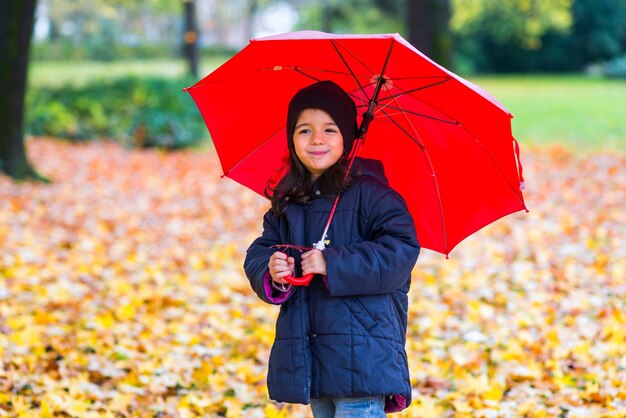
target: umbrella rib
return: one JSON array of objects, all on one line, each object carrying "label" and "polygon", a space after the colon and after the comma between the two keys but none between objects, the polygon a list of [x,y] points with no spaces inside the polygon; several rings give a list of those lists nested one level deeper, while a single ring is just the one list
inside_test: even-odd
[{"label": "umbrella rib", "polygon": [[[373,70],[358,56],[354,54],[351,50],[346,47],[339,41],[335,40],[331,40],[331,42],[336,51],[341,58],[342,58],[345,64],[346,62],[342,55],[339,51],[337,46],[335,45],[341,45],[354,59],[356,61],[359,63],[371,73],[373,73]],[[346,68],[350,68],[347,64],[346,64]],[[394,42],[393,39],[392,42]]]},{"label": "umbrella rib", "polygon": [[[448,120],[429,115],[417,112],[399,107],[388,105],[379,108],[381,112],[384,108],[392,109],[404,114],[405,113],[411,114],[417,116],[422,117],[440,122],[449,124],[454,125],[460,125],[459,121],[453,120]],[[388,117],[390,115],[385,113]]]},{"label": "umbrella rib", "polygon": [[275,135],[283,129],[284,128],[282,128],[267,137],[267,139],[258,145],[247,154],[243,157],[238,160],[236,164],[235,164],[226,171],[224,172],[223,176],[228,176],[229,173],[235,169],[260,148],[262,147],[268,142],[275,137]]},{"label": "umbrella rib", "polygon": [[375,90],[373,96],[370,101],[369,106],[367,113],[373,118],[374,116],[373,112],[378,103],[380,91],[384,86],[388,94],[389,90],[387,87],[387,81],[385,78],[385,73],[394,45],[393,39],[387,52],[387,54],[383,66],[376,82]]},{"label": "umbrella rib", "polygon": [[195,84],[190,86],[183,89],[187,91],[197,88],[201,87],[205,87],[211,84],[220,83],[232,79],[268,70],[275,70],[275,68],[259,68],[235,74],[229,76],[225,76],[221,78],[213,79],[207,82],[206,78],[199,81]]},{"label": "umbrella rib", "polygon": [[442,232],[446,257],[447,259],[450,249],[448,247],[447,232],[444,212],[443,209],[443,204],[439,187],[433,164],[427,149],[424,147],[424,153],[429,165],[432,175],[433,181],[435,188],[437,196],[437,200],[439,205],[439,209],[440,215]]},{"label": "umbrella rib", "polygon": [[[353,70],[348,64],[345,58],[338,48],[336,44],[337,42],[333,40],[330,40],[331,44],[335,50],[337,54],[345,66],[352,76],[354,80],[357,84],[359,88],[359,91],[364,93],[366,98],[370,101],[370,98],[365,91],[359,80]],[[369,69],[360,59],[353,54],[349,49],[345,48],[357,61]]]},{"label": "umbrella rib", "polygon": [[339,71],[335,71],[328,69],[313,68],[293,67],[294,70],[299,73],[316,81],[321,81],[321,79],[312,75],[307,73],[306,70],[314,70],[319,72],[332,74],[339,75],[348,75],[355,76],[351,73],[349,74],[345,72]]},{"label": "umbrella rib", "polygon": [[[438,182],[436,180],[436,174],[426,146],[415,138],[393,118],[385,110],[381,108],[381,112],[390,120],[411,140],[419,146],[423,152],[428,163],[435,187],[441,222],[441,226],[446,257],[447,257],[449,252],[448,249],[447,232],[442,200]],[[413,125],[407,117],[405,113],[401,112],[409,124]],[[420,137],[414,126],[413,128],[417,137]]]},{"label": "umbrella rib", "polygon": [[[314,70],[319,72],[323,72],[333,74],[345,75],[349,75],[356,79],[356,75],[353,73],[347,74],[349,73],[338,71],[333,71],[325,69],[311,68],[306,68],[305,70]],[[321,81],[322,79],[314,76],[305,72],[302,67],[294,67],[294,70],[302,75],[311,79],[315,81]],[[362,98],[350,92],[346,91],[346,95],[347,94],[356,101],[363,101]],[[367,96],[364,89],[360,88],[358,91],[366,95]],[[359,83],[357,79],[357,85]]]},{"label": "umbrella rib", "polygon": [[528,210],[522,198],[516,189],[516,187],[511,183],[503,172],[500,166],[496,161],[491,154],[484,145],[468,128],[463,125],[459,125],[472,137],[476,143],[478,143],[483,151],[488,157],[511,189],[513,193],[517,198],[525,210]]},{"label": "umbrella rib", "polygon": [[394,43],[393,39],[388,50],[387,55],[384,62],[383,67],[379,76],[380,77],[382,77],[384,81],[384,78],[385,73],[394,45],[395,41]]},{"label": "umbrella rib", "polygon": [[[408,90],[403,90],[399,93],[386,96],[380,99],[379,101],[394,101],[398,98],[422,90],[442,84],[450,80],[450,78],[445,78],[445,79],[412,89]],[[451,118],[448,120],[425,114],[413,111],[389,104],[379,106],[380,109],[385,108],[393,109],[403,113],[409,113],[414,115],[445,123],[452,124],[459,124],[459,122]]]},{"label": "umbrella rib", "polygon": [[403,127],[389,114],[382,109],[381,108],[381,113],[387,118],[402,132],[411,140],[417,144],[418,146],[424,150],[426,149],[425,145],[420,141],[413,137],[414,136]]},{"label": "umbrella rib", "polygon": [[400,93],[395,94],[387,96],[381,99],[382,100],[392,99],[416,92],[422,90],[436,86],[442,84],[451,80],[452,79],[448,77],[441,80],[422,86],[412,89],[408,90],[404,90]]},{"label": "umbrella rib", "polygon": [[[413,96],[409,96],[423,103],[436,111],[449,118],[449,120],[441,119],[436,119],[438,118],[425,115],[417,114],[417,116],[422,116],[427,117],[432,119],[451,124],[455,124],[461,126],[465,129],[460,122],[453,118],[445,112],[437,107],[419,97]],[[432,83],[432,84],[425,87],[431,87],[451,80],[451,77],[436,83]],[[404,91],[400,94],[396,94],[394,98],[401,97],[399,96],[405,95],[413,91],[413,89],[408,91]],[[401,107],[399,111],[404,111]],[[418,88],[419,91],[424,88]]]},{"label": "umbrella rib", "polygon": [[[247,71],[232,75],[216,79],[210,81],[202,80],[191,86],[183,88],[186,91],[201,87],[205,87],[211,84],[220,83],[232,79],[238,78],[252,74],[268,71],[277,71],[290,69],[300,73],[316,81],[320,81],[320,79],[304,72],[307,70],[313,70],[321,72],[325,72],[331,74],[348,75],[348,73],[339,71],[334,71],[329,69],[317,68],[305,68],[294,66],[285,66],[275,65],[277,66],[269,67],[257,68],[253,70]],[[352,77],[357,77],[353,73],[349,73]]]},{"label": "umbrella rib", "polygon": [[[361,59],[356,55],[349,49],[347,48],[339,41],[331,39],[330,41],[334,48],[346,67],[350,72],[354,78],[360,90],[364,90],[363,87],[349,65],[337,46],[338,45],[342,46],[353,58],[365,68],[366,68],[369,73],[374,74],[374,71]],[[390,39],[391,43],[385,62],[383,66],[383,71],[385,70],[392,50],[395,43],[395,39]]]}]

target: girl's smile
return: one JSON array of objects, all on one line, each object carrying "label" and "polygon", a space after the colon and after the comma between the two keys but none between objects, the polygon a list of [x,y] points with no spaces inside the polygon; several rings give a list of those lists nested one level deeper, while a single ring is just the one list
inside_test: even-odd
[{"label": "girl's smile", "polygon": [[305,109],[300,114],[297,120],[293,136],[294,147],[298,158],[311,174],[311,179],[314,181],[327,169],[336,163],[343,156],[344,147],[342,135],[337,125],[328,113],[319,109]]}]

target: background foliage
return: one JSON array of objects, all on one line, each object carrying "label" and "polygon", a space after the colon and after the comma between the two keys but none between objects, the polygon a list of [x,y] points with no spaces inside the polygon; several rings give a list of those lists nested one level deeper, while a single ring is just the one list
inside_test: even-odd
[{"label": "background foliage", "polygon": [[[543,1],[521,0],[450,0],[453,11],[449,29],[454,33],[458,64],[461,71],[493,72],[580,71],[589,65],[617,59],[626,55],[626,0],[551,0]],[[41,0],[39,19],[41,26],[48,23],[47,35],[37,37],[34,58],[57,59],[80,58],[108,60],[130,57],[161,57],[178,55],[181,43],[182,19],[182,4],[180,0],[81,1]],[[269,30],[266,17],[277,10],[289,11],[295,17],[294,28],[316,29],[337,32],[398,32],[407,36],[407,0],[289,0],[233,0],[229,2],[206,0],[198,3],[201,49],[206,53],[218,49],[238,50],[256,33]]]},{"label": "background foliage", "polygon": [[[462,63],[475,72],[546,72],[581,71],[591,64],[598,64],[626,56],[626,0],[556,0],[544,2],[532,2],[525,0],[501,2],[494,0],[456,0],[452,26],[457,34],[458,56]],[[626,78],[626,71],[611,70],[610,75]]]},{"label": "background foliage", "polygon": [[182,88],[193,84],[193,80],[188,78],[140,77],[128,76],[110,80],[92,81],[86,84],[75,86],[70,84],[57,87],[30,89],[27,98],[27,126],[30,134],[59,137],[80,141],[98,138],[113,138],[128,146],[149,147],[155,146],[172,149],[196,145],[208,136],[206,128],[189,95],[183,92]]},{"label": "background foliage", "polygon": [[[167,126],[179,126],[181,137],[172,143],[178,146],[182,143],[193,145],[206,139],[208,134],[202,124],[200,115],[192,100],[182,88],[190,85],[191,80],[180,75],[184,72],[184,63],[180,61],[149,60],[102,63],[93,62],[44,64],[36,62],[31,69],[31,88],[28,93],[29,103],[39,103],[28,108],[27,115],[31,133],[52,133],[81,140],[90,139],[78,134],[78,113],[73,104],[79,96],[86,96],[83,101],[98,107],[106,106],[105,115],[117,122],[124,114],[125,122],[120,126],[105,126],[109,132],[120,132],[120,140],[126,144],[133,144],[134,125],[129,115],[146,116],[160,112],[149,111],[162,104],[169,111],[164,119],[172,122],[161,129],[157,123],[146,128],[154,135],[164,132],[167,138],[171,130]],[[513,134],[524,144],[542,145],[560,143],[572,148],[588,150],[609,149],[626,149],[626,108],[622,105],[626,92],[626,83],[619,80],[599,78],[573,74],[568,76],[558,75],[484,75],[468,77],[500,100],[516,116],[513,120]],[[202,72],[207,73],[227,57],[217,56],[211,60],[202,60]],[[89,119],[102,113],[81,111],[82,125],[94,125]],[[101,96],[110,90],[117,99],[92,97],[90,92],[96,87]],[[165,148],[166,143],[155,136],[153,142]],[[157,88],[150,80],[160,80],[162,87]],[[116,101],[121,101],[119,110],[112,107]],[[56,109],[46,109],[46,103],[53,105]],[[143,89],[141,93],[132,93],[135,88]],[[146,93],[152,96],[149,101],[144,97]],[[124,73],[131,73],[134,77],[126,77]],[[54,121],[54,126],[45,124]]]},{"label": "background foliage", "polygon": [[[50,135],[77,140],[106,137],[117,139],[126,145],[178,147],[195,145],[208,137],[189,98],[179,90],[194,83],[192,79],[183,79],[184,71],[163,71],[179,59],[182,42],[182,2],[178,0],[86,1],[41,0],[38,20],[41,33],[34,42],[34,69],[31,74],[31,85],[38,87],[28,92],[27,131],[35,135]],[[455,71],[467,77],[473,74],[504,72],[527,73],[531,72],[584,71],[598,77],[626,77],[626,0],[552,0],[540,2],[527,0],[452,0],[450,28],[454,35]],[[336,32],[406,32],[407,0],[294,0],[289,2],[274,0],[234,0],[230,3],[209,0],[198,3],[201,53],[212,64],[204,68],[202,74],[206,74],[241,48],[254,33],[263,30],[265,14],[288,10],[296,15],[294,29],[317,29]],[[603,109],[596,109],[589,103],[578,102],[581,116],[571,120],[573,132],[580,120],[592,122]],[[38,70],[46,67],[62,69],[61,61],[81,59],[84,63],[72,68],[72,78],[63,86],[67,76]],[[546,135],[534,130],[531,137],[541,141],[568,140],[570,134],[556,131]],[[99,80],[83,76],[82,72],[87,66],[99,66],[112,73]],[[611,106],[604,119],[612,120],[623,116]],[[563,105],[569,102],[567,91],[557,87]],[[538,100],[552,100],[535,91],[531,82],[529,89]],[[516,104],[504,96],[499,98],[516,113]],[[612,100],[591,94],[589,99],[611,104]],[[546,132],[554,125],[553,118],[545,120]],[[618,127],[617,132],[606,134],[621,139],[622,134]],[[125,72],[136,72],[137,78],[125,78]],[[123,78],[114,81],[113,72]],[[137,58],[146,61],[137,65]]]}]

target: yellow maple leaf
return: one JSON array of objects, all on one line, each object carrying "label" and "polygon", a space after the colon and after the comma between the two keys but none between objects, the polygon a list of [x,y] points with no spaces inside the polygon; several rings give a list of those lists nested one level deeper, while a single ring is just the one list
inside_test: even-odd
[{"label": "yellow maple leaf", "polygon": [[497,401],[501,400],[503,396],[506,389],[505,385],[502,384],[498,382],[492,382],[491,384],[491,388],[483,394],[484,399],[488,400]]},{"label": "yellow maple leaf", "polygon": [[502,360],[523,360],[527,355],[524,349],[521,345],[518,340],[511,340],[507,345],[505,349],[502,354]]},{"label": "yellow maple leaf", "polygon": [[457,416],[467,416],[469,417],[473,410],[468,401],[462,399],[452,400],[452,404],[457,413]]},{"label": "yellow maple leaf", "polygon": [[267,403],[263,409],[265,418],[285,418],[286,416],[287,409],[285,408],[279,408],[275,406],[275,405],[271,403]]},{"label": "yellow maple leaf", "polygon": [[546,338],[548,342],[548,348],[553,349],[559,346],[560,344],[560,340],[557,329],[555,328],[551,328],[546,335]]},{"label": "yellow maple leaf", "polygon": [[481,394],[489,389],[489,385],[488,378],[486,374],[482,374],[475,376],[468,374],[463,380],[459,391],[462,393],[467,394],[473,393],[477,394]]},{"label": "yellow maple leaf", "polygon": [[136,312],[135,306],[134,305],[129,303],[119,307],[120,308],[116,309],[115,316],[121,320],[126,321],[128,321],[134,319]]},{"label": "yellow maple leaf", "polygon": [[11,402],[13,409],[14,412],[19,416],[27,411],[28,411],[29,407],[28,401],[25,397],[17,395],[15,395],[11,397]]},{"label": "yellow maple leaf", "polygon": [[116,320],[113,315],[109,312],[106,312],[100,315],[99,315],[95,318],[94,322],[98,325],[103,329],[107,330],[109,329],[115,324]]},{"label": "yellow maple leaf", "polygon": [[209,377],[215,372],[215,370],[211,363],[203,360],[200,366],[193,371],[192,376],[194,383],[201,385],[205,385],[208,381]]},{"label": "yellow maple leaf", "polygon": [[54,414],[52,409],[47,401],[43,400],[40,404],[40,408],[39,415],[40,418],[52,418]]},{"label": "yellow maple leaf", "polygon": [[406,412],[410,416],[414,416],[422,418],[437,418],[441,417],[444,410],[444,408],[439,404],[437,399],[430,398],[430,397],[421,396],[413,400]]},{"label": "yellow maple leaf", "polygon": [[16,332],[9,336],[9,340],[16,344],[21,346],[25,346],[34,347],[42,345],[41,336],[38,329],[35,327],[30,327],[23,330]]},{"label": "yellow maple leaf", "polygon": [[120,383],[138,387],[142,386],[143,384],[139,377],[137,373],[134,369],[131,369],[129,373],[126,376]]},{"label": "yellow maple leaf", "polygon": [[15,331],[19,330],[27,326],[30,321],[29,321],[28,317],[24,315],[18,315],[20,316],[15,315],[17,316],[10,316],[5,319],[5,324],[10,328]]}]

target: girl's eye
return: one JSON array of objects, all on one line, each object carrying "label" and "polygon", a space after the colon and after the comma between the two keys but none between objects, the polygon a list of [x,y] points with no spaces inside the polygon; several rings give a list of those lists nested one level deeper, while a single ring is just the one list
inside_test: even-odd
[{"label": "girl's eye", "polygon": [[327,128],[325,131],[325,132],[330,133],[337,133],[337,130],[333,128]]},{"label": "girl's eye", "polygon": [[309,129],[302,129],[298,131],[298,134],[308,134],[312,131]]}]

